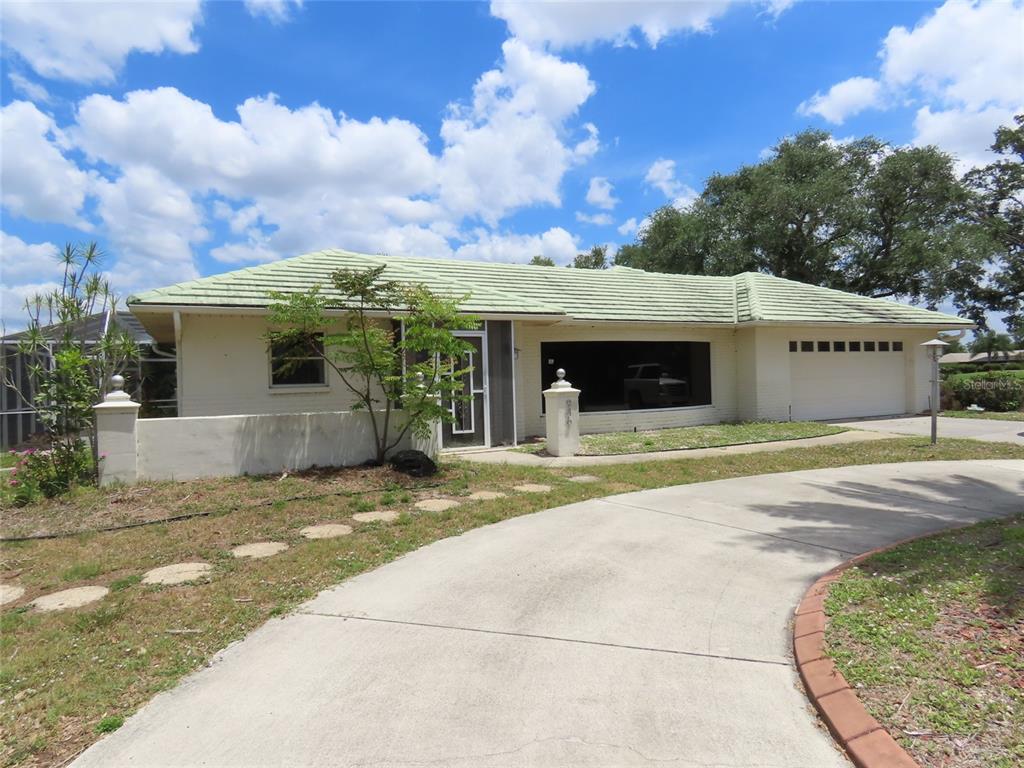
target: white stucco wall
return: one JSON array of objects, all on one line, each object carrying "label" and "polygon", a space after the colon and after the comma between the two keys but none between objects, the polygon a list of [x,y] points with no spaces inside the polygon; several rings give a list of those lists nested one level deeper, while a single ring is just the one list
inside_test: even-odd
[{"label": "white stucco wall", "polygon": [[[360,464],[376,456],[375,443],[368,413],[341,412],[142,419],[136,423],[137,473],[139,479],[164,480],[181,480],[210,477],[269,474],[318,466],[350,466]],[[402,422],[401,414],[394,414],[393,426],[399,429]],[[408,447],[409,441],[407,437],[398,448]]]},{"label": "white stucco wall", "polygon": [[[631,340],[642,341],[706,341],[711,343],[712,405],[692,408],[584,413],[580,415],[581,433],[638,429],[653,429],[737,420],[789,420],[793,400],[792,355],[789,351],[789,341],[902,341],[906,396],[905,412],[916,413],[928,408],[930,365],[921,343],[936,336],[938,328],[898,328],[875,326],[854,328],[790,326],[763,326],[740,328],[582,324],[548,325],[520,322],[516,324],[517,428],[520,436],[543,435],[544,425],[540,404],[540,391],[549,383],[541,381],[540,344],[545,341]],[[869,372],[864,374],[864,391],[870,390],[872,383]],[[822,365],[828,365],[828,355],[841,353],[822,353]],[[897,357],[897,353],[876,353]]]},{"label": "white stucco wall", "polygon": [[[902,341],[904,347],[902,355],[905,381],[905,412],[916,413],[928,408],[930,365],[926,351],[919,345],[937,335],[938,328],[895,328],[880,326],[852,328],[784,326],[743,329],[737,333],[740,349],[747,343],[753,348],[754,370],[754,403],[752,408],[744,395],[740,396],[742,417],[764,420],[788,420],[793,397],[791,374],[792,355],[807,354],[821,355],[822,365],[828,365],[830,355],[842,355],[848,353],[789,353],[789,341],[862,341]],[[869,391],[872,385],[871,373],[862,371],[864,391]],[[889,359],[898,358],[898,353],[875,352]],[[753,341],[745,342],[739,339],[748,333]]]},{"label": "white stucco wall", "polygon": [[[936,335],[937,328],[862,327],[853,329],[791,326],[748,327],[739,329],[703,326],[583,323],[547,324],[519,321],[515,322],[517,431],[520,438],[544,433],[540,391],[551,383],[541,381],[540,344],[545,341],[703,341],[711,344],[712,405],[686,408],[583,413],[580,417],[581,432],[650,429],[738,420],[788,420],[793,396],[789,341],[883,340],[903,342],[906,367],[906,411],[915,413],[928,407],[930,367],[920,343]],[[180,412],[181,417],[256,414],[286,414],[348,411],[353,397],[329,368],[327,387],[287,389],[270,388],[264,318],[239,315],[186,315],[182,316]]]},{"label": "white stucco wall", "polygon": [[300,413],[347,410],[353,401],[353,396],[329,365],[326,371],[326,387],[274,388],[270,387],[270,368],[266,342],[263,336],[268,328],[265,319],[258,316],[230,315],[187,315],[182,316],[180,354],[179,415],[184,417],[242,414]]},{"label": "white stucco wall", "polygon": [[[647,326],[639,324],[581,324],[545,325],[518,321],[515,325],[515,346],[518,351],[516,363],[517,432],[520,437],[544,434],[545,428],[541,405],[541,393],[551,382],[541,382],[541,343],[547,341],[693,341],[710,342],[712,405],[698,407],[580,413],[580,433],[589,433],[638,429],[642,430],[713,423],[736,419],[736,356],[733,330],[711,327],[690,327],[678,325]],[[572,372],[568,371],[567,379],[572,381]]]}]

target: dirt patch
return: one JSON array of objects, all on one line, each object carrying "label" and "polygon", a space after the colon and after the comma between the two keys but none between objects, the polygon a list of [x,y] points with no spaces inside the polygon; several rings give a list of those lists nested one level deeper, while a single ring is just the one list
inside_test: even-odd
[{"label": "dirt patch", "polygon": [[385,466],[310,470],[271,476],[224,478],[177,482],[146,483],[126,488],[113,489],[81,488],[61,498],[46,500],[25,508],[5,507],[0,516],[0,539],[65,535],[222,514],[244,508],[267,506],[295,501],[350,497],[375,492],[407,493],[438,486],[439,480],[426,481],[408,477]]}]

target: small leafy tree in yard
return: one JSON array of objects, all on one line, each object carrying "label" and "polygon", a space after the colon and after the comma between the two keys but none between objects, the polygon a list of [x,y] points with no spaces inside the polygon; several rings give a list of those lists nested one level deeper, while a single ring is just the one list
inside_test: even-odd
[{"label": "small leafy tree in yard", "polygon": [[[29,325],[17,340],[16,351],[25,360],[30,396],[23,391],[20,382],[13,381],[10,366],[4,367],[4,384],[17,393],[26,406],[36,413],[46,433],[49,451],[22,460],[22,472],[16,472],[10,483],[27,486],[21,500],[28,501],[33,489],[50,496],[66,491],[76,483],[95,477],[96,461],[93,406],[98,402],[110,377],[139,355],[133,337],[111,322],[99,334],[89,328],[89,318],[116,311],[117,300],[99,270],[101,255],[96,243],[82,246],[67,244],[59,256],[64,268],[61,283],[54,291],[30,297],[25,304]],[[82,442],[87,436],[92,449],[92,462]]]},{"label": "small leafy tree in yard", "polygon": [[[438,421],[451,423],[455,420],[444,402],[466,400],[460,379],[468,371],[459,365],[470,346],[452,331],[477,328],[478,319],[458,313],[459,299],[441,298],[422,286],[407,286],[381,279],[384,267],[366,270],[338,270],[331,275],[333,291],[326,296],[318,286],[305,293],[274,293],[269,318],[271,328],[266,337],[271,349],[290,349],[289,358],[319,358],[329,365],[354,397],[351,410],[368,412],[376,445],[376,458],[379,463],[410,433],[425,439]],[[399,340],[386,316],[399,313],[404,319],[404,335]],[[333,318],[328,314],[344,310],[340,332],[328,332]],[[394,412],[400,407],[405,419],[398,429],[393,428]],[[285,361],[281,370],[298,363]]]}]

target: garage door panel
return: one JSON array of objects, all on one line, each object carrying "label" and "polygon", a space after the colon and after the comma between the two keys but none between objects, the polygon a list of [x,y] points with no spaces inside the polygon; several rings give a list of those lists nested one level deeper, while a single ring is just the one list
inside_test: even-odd
[{"label": "garage door panel", "polygon": [[886,352],[791,352],[792,417],[797,420],[811,420],[904,414],[906,410],[905,362],[903,354]]}]

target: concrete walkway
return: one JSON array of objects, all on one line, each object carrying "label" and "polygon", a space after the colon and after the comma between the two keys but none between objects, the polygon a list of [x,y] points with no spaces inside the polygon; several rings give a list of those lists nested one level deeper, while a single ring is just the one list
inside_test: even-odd
[{"label": "concrete walkway", "polygon": [[852,555],[909,536],[1024,509],[1024,461],[977,461],[865,466],[760,476],[646,491],[584,502],[520,517],[441,541],[322,593],[293,616],[272,620],[172,691],[160,696],[76,761],[75,766],[585,766],[739,766],[763,768],[836,768],[849,765],[809,711],[792,666],[787,625],[803,592],[818,575]]},{"label": "concrete walkway", "polygon": [[450,454],[462,460],[484,463],[497,463],[530,466],[543,466],[551,468],[591,466],[671,460],[683,458],[702,458],[712,456],[780,451],[795,448],[842,444],[891,438],[891,436],[872,431],[862,431],[851,429],[846,432],[820,437],[706,448],[673,450],[626,454],[562,457],[542,456],[508,448],[456,451]]},{"label": "concrete walkway", "polygon": [[[940,416],[938,420],[938,437],[967,438],[986,441],[1014,443],[1024,445],[1024,422],[987,419],[972,419]],[[930,416],[925,416],[908,417],[832,422],[838,425],[860,430],[868,430],[890,434],[930,436]]]}]

